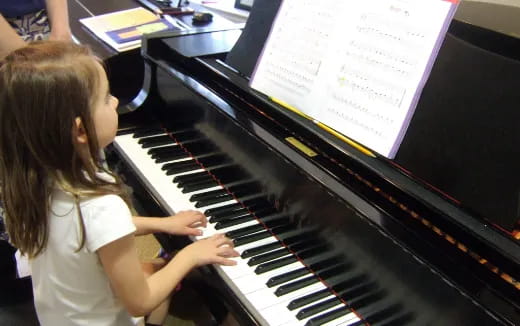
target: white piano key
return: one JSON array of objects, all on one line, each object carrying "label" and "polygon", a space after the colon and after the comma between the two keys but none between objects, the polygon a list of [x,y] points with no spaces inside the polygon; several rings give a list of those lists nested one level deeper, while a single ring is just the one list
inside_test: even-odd
[{"label": "white piano key", "polygon": [[[161,203],[167,205],[168,210],[172,213],[184,210],[195,209],[194,203],[189,202],[189,196],[182,193],[173,182],[173,176],[167,176],[165,171],[161,169],[162,164],[157,164],[147,153],[147,149],[143,149],[137,142],[138,139],[133,138],[131,134],[117,136],[114,143],[127,158],[138,175],[143,176],[149,188],[154,195],[161,199]],[[191,173],[195,172],[187,172],[186,174]]]},{"label": "white piano key", "polygon": [[[150,148],[144,149],[132,135],[116,136],[114,144],[124,155],[131,166],[144,181],[149,189],[171,214],[184,210],[197,210],[203,212],[208,209],[215,208],[237,203],[234,199],[200,208],[196,208],[195,203],[188,200],[193,194],[205,192],[223,188],[218,186],[187,194],[183,194],[181,189],[172,181],[175,176],[196,173],[204,170],[199,169],[169,176],[161,169],[164,164],[191,159],[187,158],[157,164],[147,153]],[[289,272],[303,267],[302,262],[296,262],[259,275],[255,274],[254,269],[258,266],[250,266],[246,264],[250,258],[243,259],[238,257],[232,259],[238,262],[236,266],[217,266],[234,284],[238,291],[238,296],[252,305],[263,318],[268,319],[268,317],[263,315],[264,310],[269,313],[274,311],[275,307],[281,307],[277,311],[293,318],[298,310],[290,311],[286,308],[288,302],[304,295],[318,291],[326,287],[321,283],[316,283],[280,297],[275,296],[274,292],[278,286],[269,288],[265,284],[269,278]],[[209,236],[216,233],[222,233],[258,223],[257,219],[221,230],[214,230],[214,224],[209,223],[202,236],[198,237],[190,237],[195,241]],[[274,237],[268,237],[236,248],[241,254],[244,250],[279,241]],[[259,284],[253,290],[249,284]],[[171,146],[172,144],[155,147]],[[266,310],[269,306],[272,310]]]},{"label": "white piano key", "polygon": [[[272,237],[268,237],[268,238],[261,239],[261,240],[250,243],[237,247],[236,250],[241,254],[246,250],[253,248],[259,247],[260,246],[269,244],[274,243],[278,243],[278,239],[277,241],[276,238]],[[245,259],[248,260],[249,258]],[[281,243],[280,246],[282,246]],[[277,249],[272,249],[275,250]]]},{"label": "white piano key", "polygon": [[359,321],[359,317],[355,314],[351,312],[339,318],[321,325],[324,326],[347,326]]}]

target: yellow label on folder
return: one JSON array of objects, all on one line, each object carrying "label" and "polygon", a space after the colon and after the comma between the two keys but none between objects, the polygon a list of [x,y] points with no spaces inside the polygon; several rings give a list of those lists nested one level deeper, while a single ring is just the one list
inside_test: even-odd
[{"label": "yellow label on folder", "polygon": [[164,30],[168,28],[169,27],[165,24],[161,22],[156,22],[158,23],[153,23],[140,26],[136,28],[138,31],[142,33],[142,34],[151,33]]},{"label": "yellow label on folder", "polygon": [[318,154],[307,146],[302,143],[295,138],[293,137],[288,137],[284,139],[291,144],[305,154],[310,157],[314,157],[318,155]]}]

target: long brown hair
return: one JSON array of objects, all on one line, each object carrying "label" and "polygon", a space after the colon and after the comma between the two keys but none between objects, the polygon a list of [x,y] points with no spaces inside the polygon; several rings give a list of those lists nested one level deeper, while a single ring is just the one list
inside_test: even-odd
[{"label": "long brown hair", "polygon": [[[100,162],[100,150],[95,137],[96,131],[91,117],[91,113],[100,81],[96,59],[86,47],[70,43],[45,41],[33,43],[15,51],[0,62],[0,188],[5,210],[6,228],[12,244],[29,257],[35,257],[43,251],[46,246],[49,231],[48,218],[52,191],[55,185],[74,195],[81,222],[81,238],[78,250],[84,245],[85,237],[79,202],[83,198],[107,194],[125,195],[119,179],[113,175],[115,182],[110,182],[98,176],[97,172],[107,172]],[[89,140],[87,155],[78,149],[72,132],[76,117],[80,118]]]}]

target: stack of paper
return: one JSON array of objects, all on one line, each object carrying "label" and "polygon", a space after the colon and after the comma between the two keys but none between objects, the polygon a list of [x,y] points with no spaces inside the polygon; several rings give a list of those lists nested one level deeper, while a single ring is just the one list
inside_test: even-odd
[{"label": "stack of paper", "polygon": [[119,52],[125,51],[139,47],[141,44],[141,37],[143,34],[166,30],[181,29],[170,22],[157,16],[153,13],[141,7],[110,13],[98,16],[80,19],[80,22],[99,38]]}]

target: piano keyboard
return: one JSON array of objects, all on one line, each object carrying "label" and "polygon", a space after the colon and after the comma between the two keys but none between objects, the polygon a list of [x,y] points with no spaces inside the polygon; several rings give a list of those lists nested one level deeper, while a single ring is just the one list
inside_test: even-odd
[{"label": "piano keyboard", "polygon": [[[140,129],[117,136],[113,144],[146,185],[148,189],[171,214],[184,210],[198,210],[208,215],[208,227],[202,230],[204,235],[192,238],[196,240],[218,233],[224,233],[234,241],[236,250],[242,255],[236,259],[237,266],[216,266],[216,270],[263,324],[275,326],[310,325],[366,325],[369,316],[364,314],[365,319],[360,319],[353,309],[371,307],[372,316],[386,314],[393,308],[375,306],[374,302],[381,297],[376,287],[361,276],[346,278],[344,271],[349,269],[349,265],[341,256],[330,251],[326,243],[313,236],[314,230],[297,227],[291,223],[291,219],[273,207],[254,180],[199,132],[184,128],[169,130],[167,135],[161,128]],[[325,280],[334,290],[334,294],[321,280]]]}]

